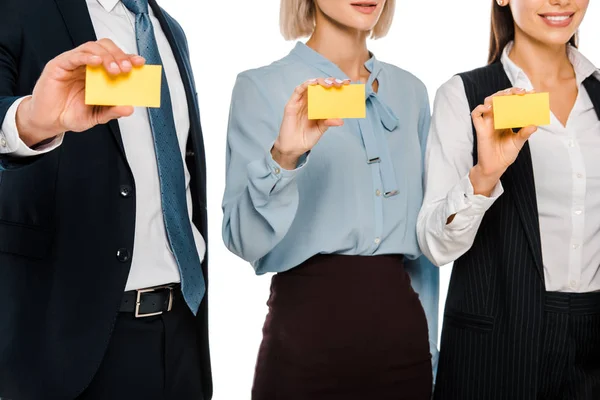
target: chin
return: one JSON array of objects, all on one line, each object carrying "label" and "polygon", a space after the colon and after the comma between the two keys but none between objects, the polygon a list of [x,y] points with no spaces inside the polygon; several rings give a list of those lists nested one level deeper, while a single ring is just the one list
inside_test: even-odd
[{"label": "chin", "polygon": [[373,21],[353,21],[353,23],[348,24],[348,27],[354,30],[361,32],[369,32],[373,30],[376,25],[377,21],[377,20]]},{"label": "chin", "polygon": [[550,46],[561,46],[567,44],[570,40],[573,35],[558,34],[554,33],[556,34],[550,34],[540,38],[538,38],[539,41]]},{"label": "chin", "polygon": [[370,26],[354,26],[348,27],[355,31],[360,32],[368,33],[372,31],[374,27]]}]

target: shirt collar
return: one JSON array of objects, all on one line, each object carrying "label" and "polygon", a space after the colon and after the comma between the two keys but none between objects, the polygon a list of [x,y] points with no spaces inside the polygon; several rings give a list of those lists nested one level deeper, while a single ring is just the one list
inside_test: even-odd
[{"label": "shirt collar", "polygon": [[94,0],[96,1],[108,12],[110,12],[116,7],[119,2],[120,4],[120,0]]},{"label": "shirt collar", "polygon": [[[569,44],[567,47],[568,57],[574,69],[576,76],[577,84],[580,85],[584,80],[593,75],[600,81],[600,72],[591,61],[586,58],[579,50]],[[514,86],[531,86],[530,80],[526,75],[523,70],[510,59],[509,55],[514,43],[512,40],[505,47],[502,54],[501,61],[510,80]],[[526,89],[532,89],[532,87],[523,87]]]},{"label": "shirt collar", "polygon": [[[382,69],[382,65],[371,52],[371,58],[364,63],[365,67],[370,73],[369,78],[365,85],[365,98],[370,99],[377,112],[382,123],[387,130],[392,131],[398,127],[399,123],[399,119],[395,114],[379,97],[372,89],[373,83],[377,78]],[[290,54],[294,55],[301,61],[321,71],[325,77],[331,77],[341,79],[350,79],[336,64],[331,61],[302,42],[298,42]]]},{"label": "shirt collar", "polygon": [[[350,79],[338,66],[328,59],[302,42],[298,42],[291,52],[291,54],[299,58],[301,61],[318,69],[328,77],[343,79]],[[381,69],[380,63],[371,52],[371,58],[365,62],[365,68],[370,72],[370,76],[366,86],[368,91],[372,86],[373,81],[376,79]]]}]

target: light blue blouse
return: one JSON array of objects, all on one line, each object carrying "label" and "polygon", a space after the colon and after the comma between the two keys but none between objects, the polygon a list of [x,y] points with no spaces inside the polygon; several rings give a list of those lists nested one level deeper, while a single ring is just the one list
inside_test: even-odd
[{"label": "light blue blouse", "polygon": [[[406,71],[372,57],[365,65],[371,74],[366,85],[367,119],[347,119],[342,127],[330,128],[294,171],[284,170],[271,157],[270,150],[278,134],[285,106],[296,86],[311,78],[323,77],[348,78],[336,65],[303,43],[298,43],[289,55],[271,65],[241,73],[233,90],[227,142],[227,176],[223,207],[224,212],[223,239],[229,250],[253,264],[257,274],[286,271],[319,253],[354,255],[404,254],[407,259],[406,267],[427,313],[433,354],[437,354],[438,269],[421,256],[416,234],[416,221],[423,197],[423,160],[430,119],[429,101],[425,87],[421,81]],[[375,79],[379,84],[377,94],[371,88]]]}]

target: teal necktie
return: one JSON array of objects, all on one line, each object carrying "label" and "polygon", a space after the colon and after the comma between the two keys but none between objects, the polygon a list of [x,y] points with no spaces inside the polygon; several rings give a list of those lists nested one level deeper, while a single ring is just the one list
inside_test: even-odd
[{"label": "teal necktie", "polygon": [[[174,121],[172,105],[168,84],[163,67],[161,90],[161,108],[148,108],[148,112],[152,131],[159,174],[163,217],[170,246],[179,268],[181,279],[181,285],[183,296],[191,311],[196,315],[206,291],[206,286],[187,208],[183,158],[180,150]],[[141,56],[145,58],[148,65],[162,65],[161,59],[149,14],[148,0],[122,0],[123,4],[136,16],[135,26],[138,51]]]}]

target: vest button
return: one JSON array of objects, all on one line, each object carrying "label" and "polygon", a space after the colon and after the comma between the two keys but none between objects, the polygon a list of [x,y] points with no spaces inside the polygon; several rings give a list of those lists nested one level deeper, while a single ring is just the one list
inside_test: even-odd
[{"label": "vest button", "polygon": [[125,248],[122,248],[118,250],[116,255],[118,260],[119,261],[123,263],[128,262],[130,259],[130,254],[129,250]]}]

